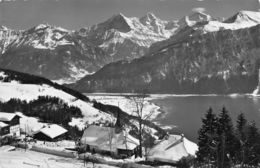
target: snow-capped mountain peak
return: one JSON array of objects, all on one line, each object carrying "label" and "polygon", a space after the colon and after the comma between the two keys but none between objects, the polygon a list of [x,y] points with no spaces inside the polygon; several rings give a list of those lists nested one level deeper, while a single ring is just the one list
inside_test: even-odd
[{"label": "snow-capped mountain peak", "polygon": [[260,12],[248,11],[239,11],[239,12],[230,18],[223,22],[228,23],[236,23],[249,22],[253,22],[260,23]]},{"label": "snow-capped mountain peak", "polygon": [[68,39],[67,38],[68,33],[69,35],[69,31],[65,29],[59,27],[53,26],[47,23],[42,23],[44,24],[40,24],[31,29],[24,31],[24,36],[20,38],[26,38],[26,40],[24,40],[20,39],[19,45],[21,45],[21,42],[27,41],[24,43],[28,44],[28,45],[38,49],[45,49],[54,50],[57,46],[64,45],[72,45],[73,43]]},{"label": "snow-capped mountain peak", "polygon": [[104,22],[98,25],[100,27],[106,30],[110,29],[114,29],[119,31],[122,32],[127,32],[131,31],[130,23],[129,18],[128,18],[121,13],[117,14],[111,17],[111,18]]},{"label": "snow-capped mountain peak", "polygon": [[40,24],[34,27],[35,30],[46,29],[44,28],[49,28],[51,26],[47,23],[43,23],[41,24]]},{"label": "snow-capped mountain peak", "polygon": [[126,17],[124,14],[120,13],[115,15],[104,22],[96,25],[89,28],[81,29],[78,33],[81,37],[87,39],[96,45],[100,47],[111,56],[113,61],[116,61],[124,59],[130,60],[138,57],[143,56],[146,51],[151,45],[152,43],[164,40],[172,35],[176,27],[168,21],[164,21],[160,19],[153,14],[152,13],[148,13],[144,16],[140,18],[134,17]]},{"label": "snow-capped mountain peak", "polygon": [[225,29],[231,30],[235,30],[244,28],[248,28],[254,26],[258,24],[260,24],[260,12],[248,11],[240,11],[238,13],[222,22],[214,20],[210,21],[206,24],[203,26],[204,32],[210,32],[222,30],[227,30]]},{"label": "snow-capped mountain peak", "polygon": [[150,22],[156,21],[157,20],[161,20],[155,16],[152,12],[148,12],[146,15],[140,18],[140,21],[145,24],[145,23]]},{"label": "snow-capped mountain peak", "polygon": [[66,32],[66,33],[70,32],[70,31],[61,27],[56,26],[52,25],[51,25],[48,23],[42,23],[34,27],[34,31],[38,31],[48,29],[50,29],[54,31]]},{"label": "snow-capped mountain peak", "polygon": [[180,25],[180,28],[187,27],[185,26],[189,26],[191,27],[200,22],[207,22],[212,20],[212,17],[210,15],[206,14],[203,12],[195,11],[197,12],[193,12],[188,15],[184,16],[183,18],[179,20],[178,24]]}]

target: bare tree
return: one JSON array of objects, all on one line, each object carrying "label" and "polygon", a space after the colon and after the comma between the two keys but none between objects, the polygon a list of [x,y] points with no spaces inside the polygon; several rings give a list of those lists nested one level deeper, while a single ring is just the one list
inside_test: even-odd
[{"label": "bare tree", "polygon": [[108,113],[111,115],[107,116],[108,121],[109,119],[108,130],[108,137],[109,141],[110,153],[112,154],[113,136],[114,138],[115,130],[113,128],[115,124],[116,119],[114,118],[112,113]]},{"label": "bare tree", "polygon": [[146,102],[146,98],[150,96],[146,93],[148,92],[143,92],[139,94],[134,94],[125,96],[126,98],[130,100],[133,105],[134,109],[133,110],[133,115],[137,117],[138,125],[138,137],[140,145],[139,149],[139,153],[140,157],[142,157],[142,153],[143,139],[144,127],[145,129],[144,121],[146,120],[150,120],[152,115],[153,115],[153,111],[148,111],[150,112],[144,111],[145,104]]}]

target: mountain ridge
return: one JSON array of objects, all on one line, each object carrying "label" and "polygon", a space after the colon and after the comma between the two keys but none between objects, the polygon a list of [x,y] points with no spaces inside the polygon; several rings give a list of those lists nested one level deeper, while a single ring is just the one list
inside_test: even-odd
[{"label": "mountain ridge", "polygon": [[[257,76],[260,58],[257,56],[260,50],[259,41],[259,24],[255,23],[250,26],[243,25],[238,28],[233,29],[233,23],[227,23],[216,21],[209,21],[205,22],[200,22],[191,26],[188,25],[169,39],[156,43],[150,47],[150,51],[143,57],[129,62],[122,62],[113,63],[103,67],[101,70],[92,75],[83,78],[71,86],[72,87],[83,92],[134,92],[146,88],[152,93],[201,93],[205,94],[210,93],[222,94],[235,93],[251,93],[255,88],[257,84]],[[211,22],[217,22],[227,26],[216,31],[202,31]],[[256,16],[260,16],[260,12],[254,12]]]},{"label": "mountain ridge", "polygon": [[[77,30],[67,30],[63,28],[45,23],[40,24],[26,30],[15,31],[2,26],[0,30],[0,46],[1,48],[0,67],[10,69],[42,76],[62,83],[73,82],[88,74],[92,74],[106,64],[120,60],[130,60],[143,56],[146,52],[149,46],[153,43],[168,38],[173,31],[174,25],[167,21],[163,21],[156,17],[151,13],[143,17],[143,21],[146,19],[147,24],[142,24],[139,18],[128,18],[122,14],[118,14],[101,23],[88,27]],[[167,24],[167,31],[165,28]],[[27,66],[21,66],[22,64]]]}]

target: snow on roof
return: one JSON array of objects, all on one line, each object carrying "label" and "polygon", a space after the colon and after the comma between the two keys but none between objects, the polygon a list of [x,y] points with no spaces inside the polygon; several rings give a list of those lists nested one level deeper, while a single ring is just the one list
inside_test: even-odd
[{"label": "snow on roof", "polygon": [[130,135],[124,136],[126,135],[120,134],[119,138],[118,139],[117,149],[126,149],[133,150],[139,145],[139,141]]},{"label": "snow on roof", "polygon": [[136,148],[139,144],[139,141],[124,131],[122,131],[118,134],[115,133],[115,128],[109,127],[103,127],[92,125],[85,130],[82,138],[81,139],[81,143],[90,145],[95,146],[103,150],[110,151],[114,151],[117,149],[125,149],[132,150]]},{"label": "snow on roof", "polygon": [[194,143],[183,137],[179,135],[169,135],[169,137],[168,138],[163,140],[150,150],[149,154],[148,155],[148,159],[154,161],[152,160],[156,160],[164,162],[174,163],[180,160],[181,158],[186,157],[189,155],[195,155],[196,151],[198,150],[198,146]]},{"label": "snow on roof", "polygon": [[0,112],[0,121],[10,121],[16,116],[18,116],[14,113],[12,113]]},{"label": "snow on roof", "polygon": [[25,115],[21,112],[18,112],[18,111],[14,113],[20,117],[20,128],[21,132],[26,133],[26,134],[31,135],[35,134],[35,133],[40,131],[40,129],[42,129],[44,125],[48,125],[47,123],[43,123],[39,122],[39,119],[34,117],[29,117]]},{"label": "snow on roof", "polygon": [[0,122],[0,128],[2,128],[7,126],[9,125],[2,122]]},{"label": "snow on roof", "polygon": [[56,124],[52,124],[45,126],[41,129],[38,131],[53,139],[67,132],[67,130],[60,126]]}]

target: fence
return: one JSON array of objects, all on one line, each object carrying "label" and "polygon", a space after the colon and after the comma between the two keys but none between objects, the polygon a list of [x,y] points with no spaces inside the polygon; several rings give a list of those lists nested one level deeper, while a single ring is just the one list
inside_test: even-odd
[{"label": "fence", "polygon": [[43,153],[50,154],[63,157],[72,158],[76,158],[76,154],[74,152],[70,152],[60,151],[50,149],[44,148],[33,146],[32,147],[30,150]]}]

